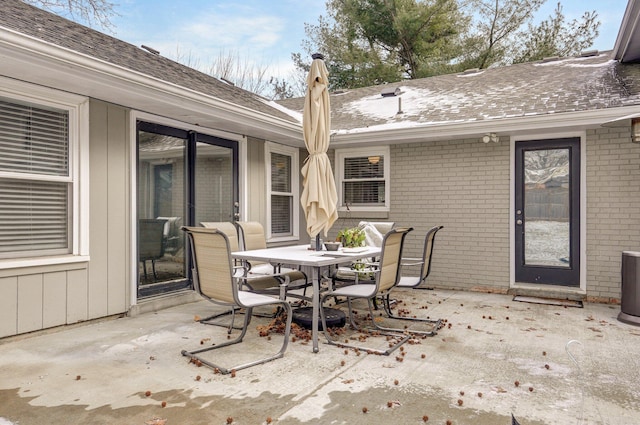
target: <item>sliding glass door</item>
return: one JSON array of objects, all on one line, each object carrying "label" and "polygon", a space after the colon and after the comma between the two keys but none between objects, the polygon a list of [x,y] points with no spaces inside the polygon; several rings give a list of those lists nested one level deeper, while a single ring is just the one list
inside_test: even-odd
[{"label": "sliding glass door", "polygon": [[192,226],[204,221],[231,221],[237,208],[238,196],[238,156],[237,142],[185,130],[140,121],[137,126],[138,150],[138,187],[137,194],[138,230],[138,296],[142,298],[191,287],[187,265],[187,253],[184,236],[180,228],[185,225]]}]

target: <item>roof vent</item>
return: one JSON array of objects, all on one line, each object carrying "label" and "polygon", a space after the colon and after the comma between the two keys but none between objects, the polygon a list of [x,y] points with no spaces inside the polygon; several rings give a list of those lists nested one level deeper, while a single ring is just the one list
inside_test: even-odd
[{"label": "roof vent", "polygon": [[220,77],[220,81],[221,80],[226,83],[232,86],[236,86],[234,85],[236,84],[231,81],[223,77]]},{"label": "roof vent", "polygon": [[540,61],[544,63],[549,62],[556,61],[560,59],[560,57],[558,56],[553,56],[549,57],[545,57]]},{"label": "roof vent", "polygon": [[467,75],[476,73],[480,72],[480,69],[478,68],[471,68],[473,69],[468,69],[463,71],[462,73],[463,75]]},{"label": "roof vent", "polygon": [[599,52],[597,49],[595,50],[590,50],[581,52],[580,56],[583,57],[589,57],[598,56]]},{"label": "roof vent", "polygon": [[384,97],[391,97],[398,96],[402,93],[399,87],[391,88],[393,87],[386,87],[381,90],[381,96]]},{"label": "roof vent", "polygon": [[145,45],[141,45],[141,49],[142,48],[153,54],[158,55],[161,53],[159,51],[154,49],[150,47]]}]

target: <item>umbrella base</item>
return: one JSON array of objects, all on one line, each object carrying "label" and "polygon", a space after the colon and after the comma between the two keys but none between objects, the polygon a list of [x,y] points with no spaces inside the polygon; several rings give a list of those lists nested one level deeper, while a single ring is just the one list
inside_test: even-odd
[{"label": "umbrella base", "polygon": [[[303,307],[293,311],[292,321],[303,328],[311,329],[313,320],[312,322],[313,311],[312,307]],[[328,308],[325,307],[324,310],[328,327],[344,327],[346,323],[346,317],[345,313],[338,309]],[[323,331],[322,321],[318,317],[318,329]]]}]

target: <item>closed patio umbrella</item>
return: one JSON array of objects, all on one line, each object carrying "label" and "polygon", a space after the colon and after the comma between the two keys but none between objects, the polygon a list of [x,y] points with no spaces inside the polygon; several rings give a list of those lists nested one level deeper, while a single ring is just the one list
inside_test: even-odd
[{"label": "closed patio umbrella", "polygon": [[327,152],[329,145],[330,119],[330,106],[328,90],[328,73],[321,54],[314,54],[310,70],[307,79],[307,88],[303,112],[303,136],[309,154],[301,170],[303,178],[303,190],[301,196],[301,204],[306,215],[307,231],[311,237],[316,237],[316,249],[320,249],[319,242],[320,231],[324,231],[325,236],[338,217],[337,208],[337,193],[333,174]]}]

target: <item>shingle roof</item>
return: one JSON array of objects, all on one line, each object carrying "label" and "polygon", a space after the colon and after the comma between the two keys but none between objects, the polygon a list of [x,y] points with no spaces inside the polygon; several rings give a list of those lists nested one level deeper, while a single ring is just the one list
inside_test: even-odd
[{"label": "shingle roof", "polygon": [[[498,119],[546,115],[640,105],[640,65],[620,63],[612,59],[610,51],[594,56],[578,57],[492,68],[477,72],[446,75],[358,89],[331,94],[332,129],[335,133],[447,123],[470,123]],[[292,122],[300,122],[277,107],[273,107],[258,96],[164,57],[146,51],[133,45],[29,5],[19,0],[3,0],[0,4],[0,26],[4,27],[95,58],[247,108]],[[280,100],[279,105],[302,113],[303,98]],[[398,97],[381,97],[382,88],[392,89],[399,87],[402,94]],[[398,114],[398,98],[403,113]]]},{"label": "shingle roof", "polygon": [[[348,131],[459,122],[470,123],[494,119],[513,118],[585,111],[626,106],[640,105],[640,65],[622,64],[611,59],[610,51],[598,55],[542,61],[488,69],[480,71],[439,76],[351,90],[331,95],[332,131]],[[302,111],[303,98],[279,101],[283,106],[296,111]],[[393,89],[399,87],[402,93],[399,97],[382,97],[381,89]],[[400,100],[403,113],[397,114]]]},{"label": "shingle roof", "polygon": [[0,4],[0,26],[4,27],[89,56],[171,83],[187,88],[248,108],[292,122],[299,122],[277,108],[269,106],[265,100],[254,94],[223,82],[213,77],[178,63],[159,55],[154,54],[118,39],[29,5],[19,0],[3,0]]}]

